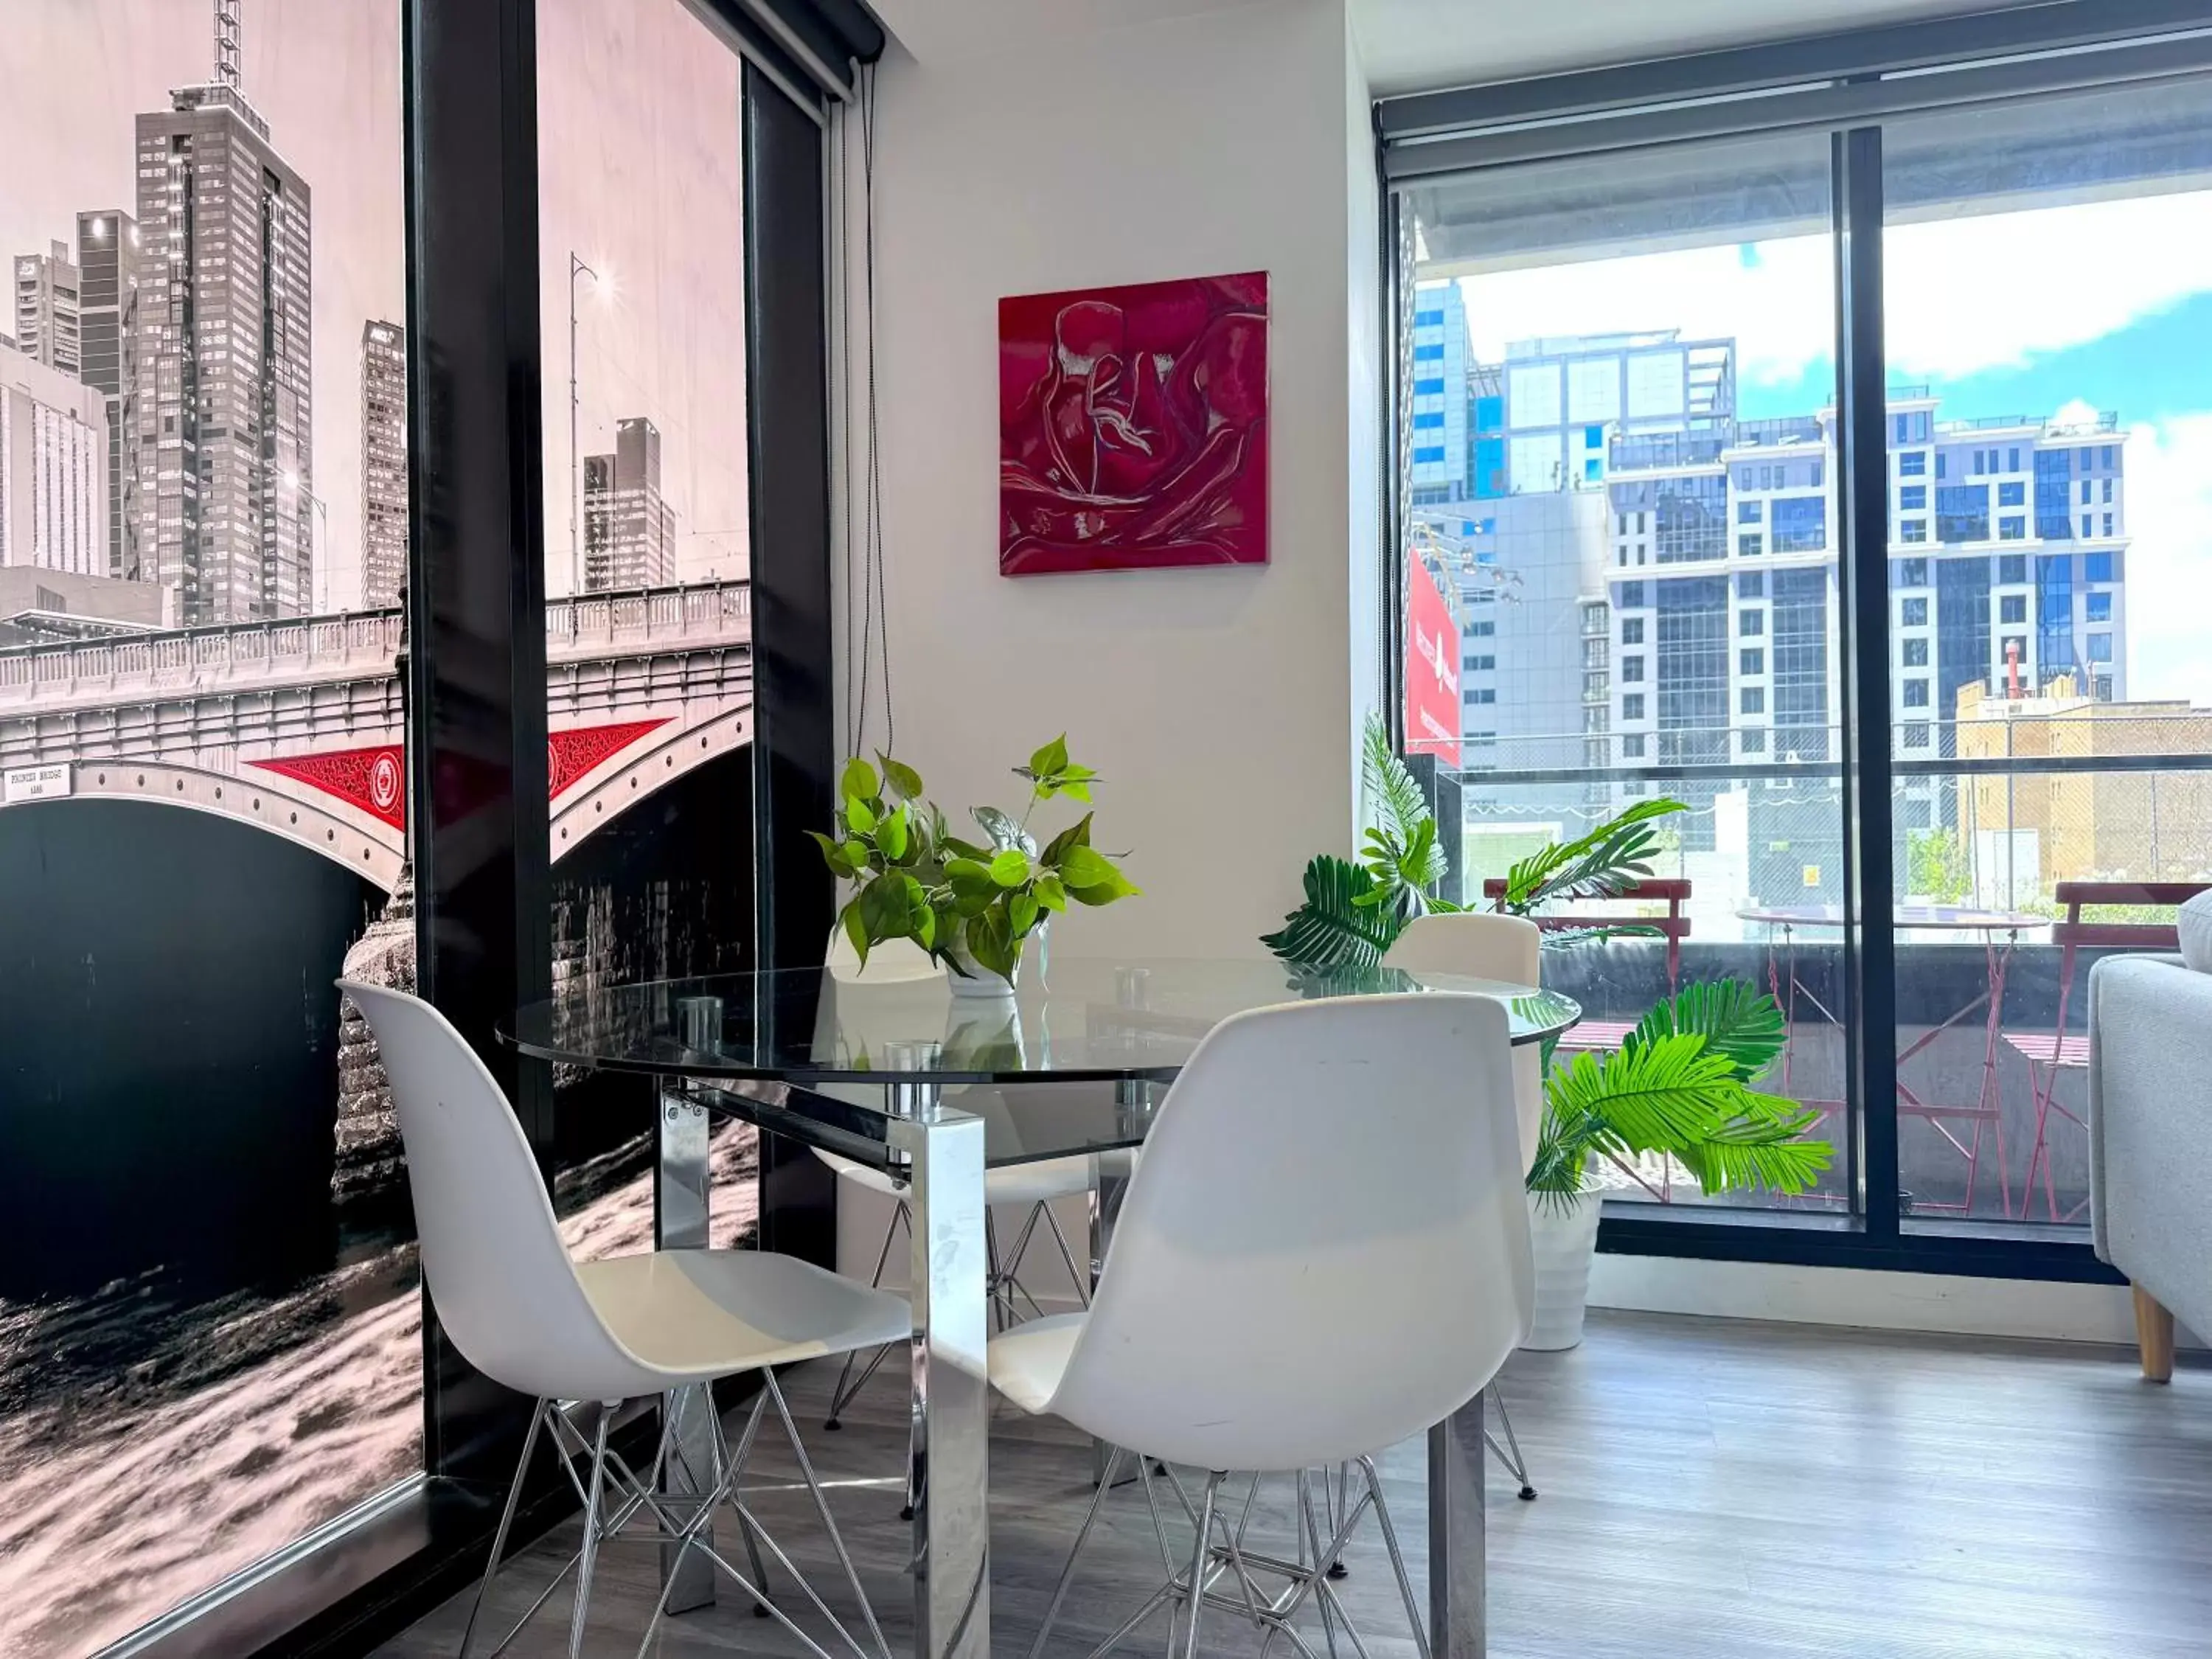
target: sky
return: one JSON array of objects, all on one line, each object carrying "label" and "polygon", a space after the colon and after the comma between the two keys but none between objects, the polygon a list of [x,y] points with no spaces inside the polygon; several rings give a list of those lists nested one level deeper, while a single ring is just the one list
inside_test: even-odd
[{"label": "sky", "polygon": [[[580,453],[611,450],[616,420],[642,414],[662,431],[663,489],[677,516],[678,577],[744,574],[746,567],[738,62],[678,0],[540,0],[541,297],[549,591],[569,588],[568,257],[572,249],[612,281],[576,284]],[[243,82],[278,151],[310,186],[313,222],[314,490],[328,508],[319,595],[333,610],[357,603],[361,562],[359,338],[366,319],[404,320],[405,302],[399,0],[243,0]],[[76,211],[135,205],[134,115],[167,107],[169,89],[212,77],[212,23],[209,0],[6,0],[7,27],[0,35],[0,257],[73,240]]]},{"label": "sky", "polygon": [[[2212,606],[2212,192],[2198,191],[1891,226],[1885,235],[1886,349],[1892,384],[1927,383],[1941,398],[1938,420],[2017,414],[2075,419],[2115,411],[2125,434],[2130,696],[2136,698],[2181,697],[2212,706],[2212,666],[2203,644]],[[1509,340],[1540,336],[1680,327],[1686,337],[1734,337],[1738,344],[1739,413],[1749,418],[1808,412],[1833,400],[1832,246],[1825,235],[1514,270],[1461,279],[1474,356],[1497,362]]]}]

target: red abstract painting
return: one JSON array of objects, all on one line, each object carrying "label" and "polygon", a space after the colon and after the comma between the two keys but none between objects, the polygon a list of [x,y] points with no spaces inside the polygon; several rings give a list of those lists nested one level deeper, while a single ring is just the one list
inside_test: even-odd
[{"label": "red abstract painting", "polygon": [[1267,559],[1267,275],[1261,272],[1001,299],[1000,307],[1001,438],[1000,570],[1007,575],[1264,562]]}]

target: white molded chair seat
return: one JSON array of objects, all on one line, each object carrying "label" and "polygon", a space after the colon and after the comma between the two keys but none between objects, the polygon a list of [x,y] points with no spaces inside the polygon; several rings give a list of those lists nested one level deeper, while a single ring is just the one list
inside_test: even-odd
[{"label": "white molded chair seat", "polygon": [[[658,1522],[672,1570],[696,1548],[818,1656],[825,1651],[769,1599],[754,1518],[738,1504],[741,1477],[768,1405],[774,1403],[879,1655],[888,1652],[770,1368],[786,1361],[839,1354],[904,1339],[912,1329],[907,1302],[787,1255],[749,1251],[691,1249],[644,1252],[578,1264],[569,1257],[532,1152],[496,1080],[449,1022],[426,1001],[385,988],[339,981],[371,1025],[390,1084],[407,1165],[424,1279],[445,1332],[465,1358],[494,1382],[537,1399],[521,1457],[460,1647],[465,1659],[486,1590],[495,1574],[540,1434],[551,1439],[585,1505],[568,1649],[580,1655],[597,1551],[641,1511]],[[702,1492],[678,1497],[659,1490],[675,1449],[676,1409],[665,1409],[659,1446],[641,1476],[608,1450],[608,1436],[621,1402],[682,1389],[706,1415],[713,1455]],[[756,1370],[763,1387],[742,1441],[732,1453],[703,1384]],[[709,1522],[725,1501],[736,1511],[754,1571],[749,1581],[712,1548]],[[869,1656],[802,1577],[797,1586],[859,1659]],[[593,1438],[587,1438],[560,1401],[598,1402]],[[666,1591],[656,1599],[647,1646],[665,1610]],[[572,1450],[586,1455],[587,1480],[567,1465]]]},{"label": "white molded chair seat", "polygon": [[[576,1272],[588,1298],[617,1342],[636,1357],[640,1369],[623,1398],[713,1380],[745,1370],[904,1340],[911,1334],[911,1313],[904,1299],[859,1284],[793,1257],[765,1252],[689,1249],[642,1253],[576,1264]],[[586,1388],[579,1397],[613,1397]]]},{"label": "white molded chair seat", "polygon": [[[1029,1322],[991,1340],[987,1354],[992,1384],[1026,1410],[1051,1413],[1138,1460],[1149,1489],[1148,1458],[1208,1471],[1189,1560],[1121,1632],[1163,1605],[1190,1608],[1186,1653],[1199,1652],[1197,1622],[1205,1607],[1238,1611],[1264,1632],[1280,1632],[1309,1597],[1344,1618],[1324,1571],[1370,1510],[1381,1528],[1419,1647],[1426,1653],[1425,1622],[1397,1547],[1371,1455],[1444,1420],[1483,1389],[1528,1329],[1533,1273],[1506,1011],[1487,997],[1419,994],[1318,1000],[1258,1010],[1226,1019],[1203,1040],[1163,1103],[1126,1195],[1108,1260],[1089,1311]],[[1238,1527],[1215,1507],[1227,1471],[1293,1474],[1311,1530],[1304,1470],[1357,1462],[1367,1487],[1298,1565],[1279,1555],[1259,1570],[1291,1581],[1279,1598],[1261,1590]],[[1052,1598],[1032,1655],[1042,1651],[1081,1547],[1114,1481],[1109,1469]],[[1237,1594],[1213,1588],[1233,1575]]]}]

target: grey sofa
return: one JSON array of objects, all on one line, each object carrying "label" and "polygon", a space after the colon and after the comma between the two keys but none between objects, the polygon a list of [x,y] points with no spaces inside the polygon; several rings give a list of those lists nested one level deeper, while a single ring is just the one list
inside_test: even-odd
[{"label": "grey sofa", "polygon": [[2175,1317],[2199,1334],[2212,1334],[2212,974],[2191,970],[2178,955],[2111,957],[2095,963],[2089,978],[2089,1095],[2091,1207],[2096,1255],[2126,1275],[2134,1289],[2136,1328],[2144,1376],[2158,1382],[2171,1378]]}]

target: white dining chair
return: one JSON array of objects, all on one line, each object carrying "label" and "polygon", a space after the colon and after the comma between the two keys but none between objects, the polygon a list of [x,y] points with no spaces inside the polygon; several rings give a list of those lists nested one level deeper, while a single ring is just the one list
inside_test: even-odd
[{"label": "white dining chair", "polygon": [[[1052,1206],[1057,1200],[1089,1194],[1093,1181],[1089,1157],[1074,1156],[988,1169],[986,1172],[986,1287],[993,1328],[1002,1330],[1020,1319],[1022,1302],[1038,1316],[1044,1310],[1019,1277],[1030,1248],[1041,1229],[1049,1234],[1079,1298],[1087,1305],[1090,1273],[1079,1265]],[[841,927],[831,934],[826,965],[842,997],[926,981],[942,981],[945,971],[919,945],[907,939],[872,945],[864,966]],[[905,1180],[895,1174],[817,1147],[814,1153],[848,1188],[892,1201],[870,1284],[880,1287],[893,1249],[902,1232],[910,1237],[911,1218]],[[840,1429],[842,1414],[893,1351],[887,1346],[870,1356],[854,1376],[857,1355],[847,1356],[823,1425],[831,1431]],[[880,1109],[882,1091],[862,1085],[823,1084],[817,1092]],[[1004,1208],[1023,1217],[1009,1249],[1002,1249],[994,1212]],[[970,1111],[986,1104],[975,1091],[953,1091],[946,1097]]]},{"label": "white dining chair", "polygon": [[[1431,912],[1410,920],[1384,957],[1383,966],[1413,973],[1446,974],[1533,986],[1540,982],[1542,933],[1535,923],[1525,918],[1488,912]],[[1523,1044],[1513,1050],[1514,1099],[1525,1173],[1534,1163],[1541,1131],[1543,1108],[1542,1055],[1537,1044]],[[1517,1482],[1517,1498],[1528,1502],[1538,1498],[1501,1391],[1493,1382],[1486,1399],[1499,1429],[1485,1436],[1492,1453]]]},{"label": "white dining chair", "polygon": [[[771,1367],[902,1340],[912,1328],[908,1303],[786,1255],[744,1250],[663,1249],[577,1263],[568,1255],[532,1152],[496,1081],[456,1030],[428,1002],[383,988],[340,980],[373,1030],[390,1084],[404,1152],[425,1280],[444,1332],[477,1371],[536,1401],[520,1462],[459,1646],[465,1659],[541,1435],[549,1438],[584,1508],[581,1547],[500,1646],[527,1623],[573,1567],[577,1577],[568,1652],[580,1655],[598,1551],[642,1512],[659,1524],[649,1541],[676,1544],[675,1561],[696,1550],[821,1659],[830,1656],[769,1598],[758,1550],[763,1546],[854,1655],[871,1659],[744,1504],[741,1478],[768,1407],[773,1405],[880,1658],[890,1655]],[[713,1459],[700,1496],[675,1496],[659,1490],[678,1457],[668,1421],[641,1476],[609,1446],[610,1429],[624,1401],[757,1371],[762,1389],[735,1449],[711,1410]],[[754,1572],[750,1579],[712,1547],[709,1524],[721,1504],[736,1513]],[[596,1407],[588,1437],[562,1402]],[[647,1644],[665,1611],[666,1590],[655,1601]],[[588,1458],[580,1477],[570,1455]]]},{"label": "white dining chair", "polygon": [[[1149,1457],[1206,1471],[1190,1557],[1097,1651],[1103,1652],[1164,1604],[1188,1611],[1183,1654],[1196,1655],[1203,1610],[1232,1612],[1304,1649],[1291,1622],[1310,1596],[1326,1625],[1350,1626],[1324,1570],[1371,1510],[1423,1655],[1429,1644],[1371,1455],[1444,1420],[1480,1392],[1527,1331],[1534,1299],[1528,1225],[1514,1117],[1507,1014],[1498,1002],[1480,996],[1418,994],[1325,1000],[1257,1010],[1227,1019],[1205,1037],[1161,1104],[1089,1311],[1029,1322],[988,1344],[989,1379],[1007,1399],[1035,1413],[1051,1413],[1114,1447],[1143,1449],[1136,1465],[1150,1492]],[[1300,1561],[1252,1554],[1218,1500],[1231,1471],[1292,1474],[1299,1492]],[[1358,1468],[1364,1485],[1330,1533],[1322,1533],[1303,1471],[1342,1464]],[[1030,1652],[1041,1655],[1114,1475],[1132,1454],[1121,1450],[1098,1486]]]}]

